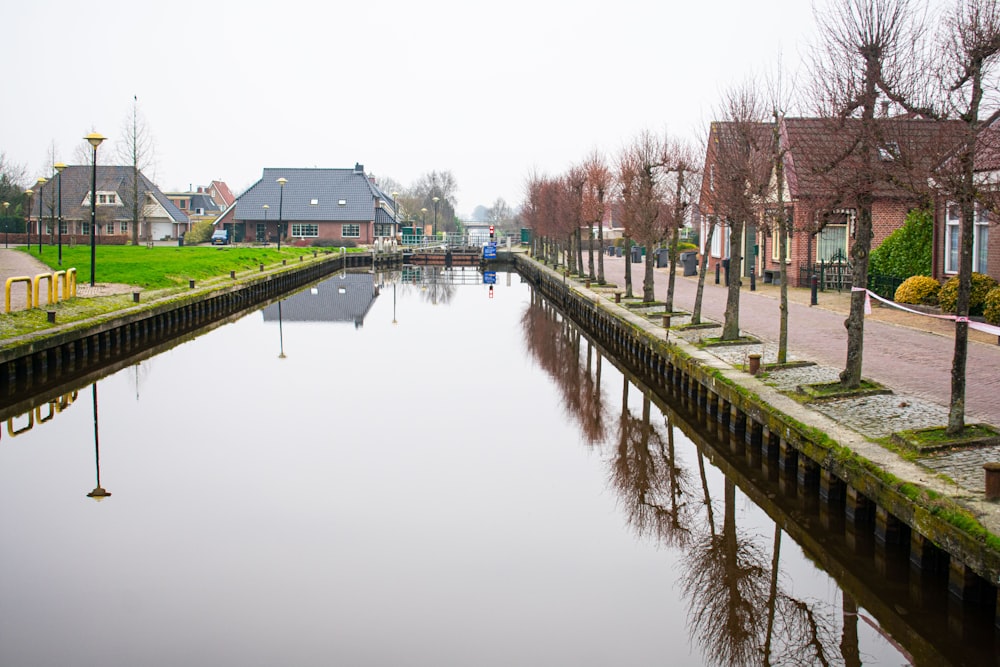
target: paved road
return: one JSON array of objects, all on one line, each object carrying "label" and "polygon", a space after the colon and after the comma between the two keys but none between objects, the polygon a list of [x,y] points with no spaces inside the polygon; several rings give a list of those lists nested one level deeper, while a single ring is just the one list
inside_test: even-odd
[{"label": "paved road", "polygon": [[[52,273],[51,268],[27,254],[12,248],[0,248],[0,284],[6,285],[6,280],[11,277],[22,276],[33,277],[41,273]],[[11,310],[17,310],[24,309],[26,305],[26,289],[23,284],[12,285],[11,300]]]},{"label": "paved road", "polygon": [[[876,310],[872,317],[866,318],[863,374],[902,393],[917,396],[945,406],[949,403],[953,337],[952,326],[921,315],[910,315],[887,308]],[[797,357],[842,369],[846,358],[846,331],[844,321],[849,307],[848,294],[821,293],[818,307],[808,306],[808,290],[790,288],[789,323],[789,352]],[[1000,424],[1000,347],[993,336],[980,335],[969,346],[967,379],[967,419]],[[740,317],[741,329],[765,340],[778,341],[779,305],[776,288],[761,285],[762,291],[750,292],[746,283],[741,296]],[[714,273],[706,277],[703,318],[721,322],[724,316],[726,288],[714,284]],[[697,285],[696,277],[683,278],[678,272],[675,290],[675,308],[689,310],[693,307]],[[625,258],[605,257],[606,280],[624,287]],[[661,300],[666,296],[668,276],[665,268],[655,270],[655,297]],[[633,292],[641,296],[642,264],[633,264]]]}]

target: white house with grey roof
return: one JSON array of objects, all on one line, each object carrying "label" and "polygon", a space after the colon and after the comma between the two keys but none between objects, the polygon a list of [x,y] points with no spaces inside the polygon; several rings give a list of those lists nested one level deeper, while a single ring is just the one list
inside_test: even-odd
[{"label": "white house with grey roof", "polygon": [[[369,244],[380,238],[395,238],[398,228],[395,201],[380,189],[371,177],[365,174],[363,165],[357,164],[352,168],[265,168],[261,179],[245,191],[223,214],[216,223],[216,227],[228,229],[233,240],[259,243],[276,241],[280,223],[283,242],[308,246],[318,240],[357,244]],[[284,185],[279,184],[279,179],[284,179]]]}]

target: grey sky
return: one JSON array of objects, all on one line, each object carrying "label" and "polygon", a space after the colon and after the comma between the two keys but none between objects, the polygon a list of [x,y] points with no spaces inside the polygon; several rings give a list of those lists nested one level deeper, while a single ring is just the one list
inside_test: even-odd
[{"label": "grey sky", "polygon": [[[156,142],[156,167],[148,175],[167,191],[224,179],[237,194],[260,177],[263,167],[348,167],[359,161],[377,177],[391,177],[406,186],[429,170],[452,170],[459,185],[457,212],[465,214],[502,196],[511,206],[522,202],[525,177],[532,169],[558,174],[596,148],[613,153],[643,128],[701,138],[722,91],[730,84],[776,67],[780,57],[785,70],[796,70],[815,26],[808,0],[767,0],[563,2],[513,0],[487,5],[473,2],[372,0],[352,2],[177,0],[166,4],[107,0],[35,0],[6,7],[2,49],[16,66],[0,111],[1,149],[10,161],[27,166],[30,179],[48,175],[47,154],[54,144],[58,159],[71,163],[82,136],[94,129],[116,141],[122,136],[134,94]],[[107,143],[98,151],[101,164],[113,157],[115,149]]]}]

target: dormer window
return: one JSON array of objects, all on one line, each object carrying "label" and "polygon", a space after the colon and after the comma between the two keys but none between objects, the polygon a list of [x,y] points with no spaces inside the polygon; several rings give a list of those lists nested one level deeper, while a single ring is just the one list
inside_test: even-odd
[{"label": "dormer window", "polygon": [[346,199],[341,199],[338,201],[338,205],[341,206],[346,206],[347,202]]},{"label": "dormer window", "polygon": [[310,204],[312,206],[317,206],[319,202],[318,199],[311,199]]}]

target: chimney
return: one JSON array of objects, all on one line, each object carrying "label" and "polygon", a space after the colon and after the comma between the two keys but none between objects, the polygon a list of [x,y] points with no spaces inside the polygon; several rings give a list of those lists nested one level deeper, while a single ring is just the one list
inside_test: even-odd
[{"label": "chimney", "polygon": [[364,167],[361,163],[356,163],[354,169],[354,173],[359,174],[363,174],[364,172]]},{"label": "chimney", "polygon": [[882,113],[882,117],[886,118],[889,116],[890,100],[881,100]]}]

